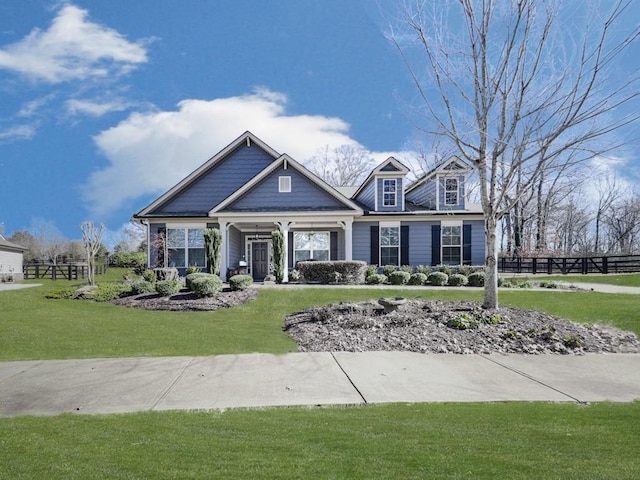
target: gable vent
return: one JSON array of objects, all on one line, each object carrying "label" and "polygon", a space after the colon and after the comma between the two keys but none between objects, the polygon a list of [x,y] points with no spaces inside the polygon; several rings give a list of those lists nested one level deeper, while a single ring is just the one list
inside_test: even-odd
[{"label": "gable vent", "polygon": [[289,176],[280,176],[279,179],[279,192],[282,193],[287,193],[291,192],[291,177]]}]

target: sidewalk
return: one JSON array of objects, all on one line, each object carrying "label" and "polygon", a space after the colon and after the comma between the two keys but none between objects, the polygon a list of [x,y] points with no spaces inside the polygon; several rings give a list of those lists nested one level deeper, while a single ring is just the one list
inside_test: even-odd
[{"label": "sidewalk", "polygon": [[398,402],[479,402],[514,401],[592,402],[599,401],[629,402],[640,398],[640,354],[562,356],[421,354],[408,352],[312,353],[224,355],[205,357],[173,357],[0,362],[0,417],[24,415],[54,415],[63,413],[100,414],[161,410],[183,410],[302,405],[345,405]]}]

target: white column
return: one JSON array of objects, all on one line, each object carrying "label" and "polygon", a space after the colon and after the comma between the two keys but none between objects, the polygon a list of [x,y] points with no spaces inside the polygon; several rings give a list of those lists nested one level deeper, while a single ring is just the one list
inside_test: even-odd
[{"label": "white column", "polygon": [[221,232],[222,244],[222,249],[220,267],[220,278],[224,281],[226,280],[226,276],[228,263],[228,226],[227,222],[219,221],[219,228]]},{"label": "white column", "polygon": [[288,267],[289,263],[288,254],[288,237],[289,229],[291,222],[278,222],[279,229],[283,233],[284,241],[284,269],[282,283],[288,283]]},{"label": "white column", "polygon": [[352,232],[352,226],[353,220],[343,221],[339,222],[344,230],[345,236],[345,260],[351,261],[353,257]]}]

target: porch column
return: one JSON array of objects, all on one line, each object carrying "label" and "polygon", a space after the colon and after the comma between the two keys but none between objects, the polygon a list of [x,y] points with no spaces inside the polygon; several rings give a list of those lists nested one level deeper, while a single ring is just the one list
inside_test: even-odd
[{"label": "porch column", "polygon": [[219,227],[221,234],[222,247],[220,267],[220,277],[224,283],[226,279],[226,275],[228,266],[228,226],[227,222],[219,221]]},{"label": "porch column", "polygon": [[352,246],[352,226],[353,220],[343,221],[339,222],[344,230],[345,234],[345,260],[351,261],[353,257]]},{"label": "porch column", "polygon": [[288,267],[289,263],[288,258],[288,235],[291,222],[277,222],[279,228],[283,235],[284,239],[284,269],[282,283],[288,283]]}]

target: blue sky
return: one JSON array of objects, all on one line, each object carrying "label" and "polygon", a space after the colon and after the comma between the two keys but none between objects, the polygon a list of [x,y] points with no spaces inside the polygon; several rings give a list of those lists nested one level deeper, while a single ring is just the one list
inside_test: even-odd
[{"label": "blue sky", "polygon": [[80,238],[79,224],[86,220],[105,223],[110,230],[117,231],[139,210],[248,129],[277,150],[303,162],[324,146],[352,145],[367,148],[377,160],[409,150],[416,135],[404,112],[403,104],[416,96],[405,66],[384,35],[397,2],[369,0],[290,0],[282,1],[196,0],[76,1],[24,0],[0,3],[0,224],[7,236],[40,220],[53,222],[65,238]]}]

